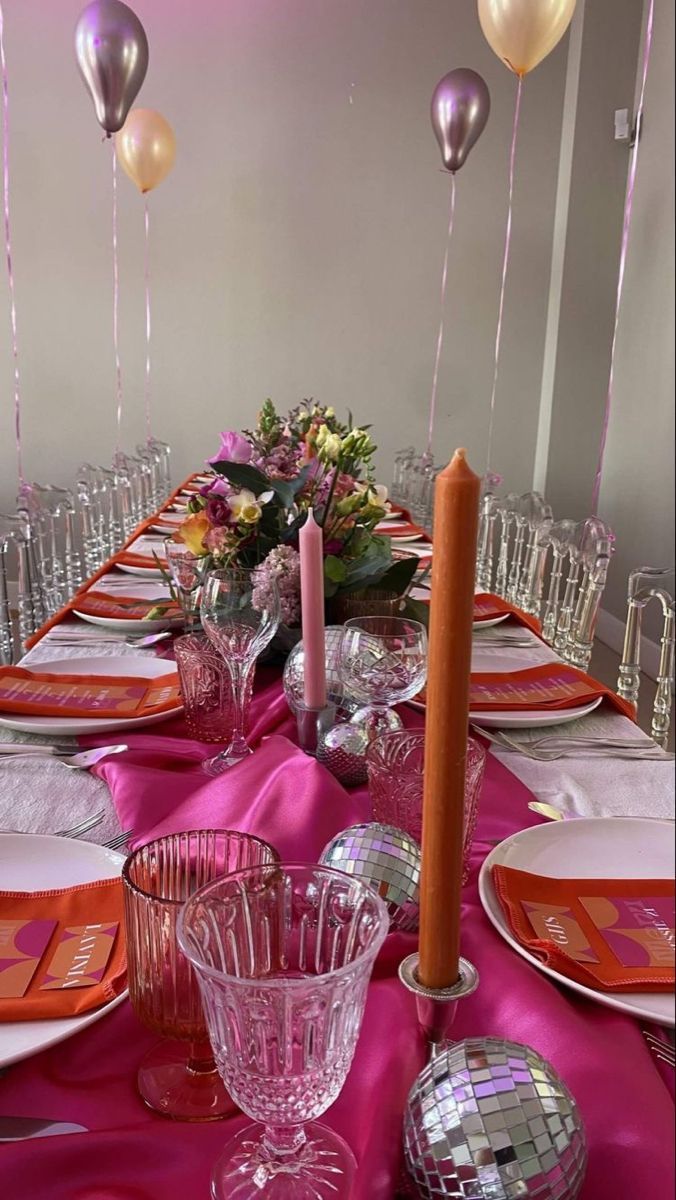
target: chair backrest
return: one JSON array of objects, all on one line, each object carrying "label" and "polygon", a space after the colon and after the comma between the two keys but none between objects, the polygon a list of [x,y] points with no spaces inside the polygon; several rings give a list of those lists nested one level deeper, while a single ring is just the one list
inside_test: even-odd
[{"label": "chair backrest", "polygon": [[74,497],[70,490],[53,485],[33,483],[21,485],[17,503],[18,512],[30,527],[40,570],[40,580],[46,612],[49,617],[68,600],[82,583],[82,559],[80,549],[81,543],[76,530]]},{"label": "chair backrest", "polygon": [[[14,661],[20,656],[23,643],[35,632],[46,619],[48,614],[33,529],[24,512],[10,515],[0,514],[0,660],[6,663]],[[13,559],[17,583],[18,637],[13,627],[9,603],[8,586]]]},{"label": "chair backrest", "polygon": [[637,708],[641,676],[641,621],[643,611],[651,601],[655,600],[661,608],[663,620],[658,673],[651,725],[651,735],[660,746],[666,747],[669,735],[674,677],[674,652],[676,629],[676,611],[673,597],[663,588],[657,585],[656,581],[672,574],[673,568],[640,567],[629,575],[627,614],[623,652],[619,672],[617,687],[618,694]]}]

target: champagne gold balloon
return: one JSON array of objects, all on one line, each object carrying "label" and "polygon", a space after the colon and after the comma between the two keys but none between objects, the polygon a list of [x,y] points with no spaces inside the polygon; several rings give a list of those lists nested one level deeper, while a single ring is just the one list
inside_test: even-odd
[{"label": "champagne gold balloon", "polygon": [[514,73],[521,77],[531,71],[546,57],[562,38],[570,23],[575,9],[576,0],[478,0],[478,14],[483,33],[494,52]]},{"label": "champagne gold balloon", "polygon": [[129,115],[123,127],[115,136],[115,149],[118,160],[125,172],[143,194],[153,190],[167,175],[175,162],[176,142],[172,127],[160,113],[149,109],[134,109]]}]

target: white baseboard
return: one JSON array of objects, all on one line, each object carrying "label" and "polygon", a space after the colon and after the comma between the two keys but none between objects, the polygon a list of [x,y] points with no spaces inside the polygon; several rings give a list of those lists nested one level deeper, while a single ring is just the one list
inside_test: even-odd
[{"label": "white baseboard", "polygon": [[[600,641],[621,656],[623,650],[625,623],[606,610],[600,609],[597,622],[596,635]],[[641,669],[643,673],[653,680],[657,678],[660,653],[660,645],[644,636],[641,639]]]}]

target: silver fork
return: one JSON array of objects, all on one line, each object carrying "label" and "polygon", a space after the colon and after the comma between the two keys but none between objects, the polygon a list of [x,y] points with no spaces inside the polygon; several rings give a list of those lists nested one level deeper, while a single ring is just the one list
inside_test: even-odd
[{"label": "silver fork", "polygon": [[549,762],[568,757],[591,757],[636,760],[673,761],[674,755],[663,752],[657,747],[646,746],[644,742],[640,746],[623,743],[616,746],[607,744],[605,740],[600,740],[596,743],[584,742],[573,739],[561,739],[560,748],[538,748],[531,742],[521,742],[508,736],[504,731],[489,730],[472,725],[473,730],[503,749],[519,753],[534,761]]},{"label": "silver fork", "polygon": [[120,833],[103,844],[104,847],[112,850],[120,850],[126,847],[127,843],[134,833],[134,829],[130,829]]},{"label": "silver fork", "polygon": [[676,1068],[676,1052],[673,1045],[659,1038],[648,1030],[643,1030],[643,1035],[655,1057],[664,1062],[672,1068]]}]

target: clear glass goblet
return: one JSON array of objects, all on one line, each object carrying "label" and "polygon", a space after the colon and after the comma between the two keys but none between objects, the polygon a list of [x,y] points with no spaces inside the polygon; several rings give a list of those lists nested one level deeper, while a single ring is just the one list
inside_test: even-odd
[{"label": "clear glass goblet", "polygon": [[177,932],[180,946],[197,974],[215,1059],[229,1093],[243,1111],[261,1125],[248,1125],[230,1140],[211,1177],[214,1200],[257,1200],[262,1195],[271,1200],[348,1200],[356,1163],[347,1143],[330,1129],[313,1121],[335,1101],[343,1086],[355,1053],[372,965],[388,930],[387,906],[368,885],[332,868],[302,864],[280,864],[236,872],[195,892],[181,912]]},{"label": "clear glass goblet", "polygon": [[176,589],[184,620],[184,633],[193,633],[196,624],[198,605],[198,594],[203,575],[204,557],[196,555],[184,543],[176,541],[170,537],[164,540],[165,555],[169,573]]},{"label": "clear glass goblet", "polygon": [[427,673],[427,632],[421,623],[403,617],[387,616],[365,616],[352,618],[345,622],[341,646],[340,663],[341,676],[346,690],[364,706],[372,710],[372,728],[379,729],[379,718],[391,707],[415,696],[424,685]]},{"label": "clear glass goblet", "polygon": [[257,657],[273,638],[280,622],[280,602],[275,579],[268,580],[264,589],[256,588],[254,572],[243,567],[210,571],[204,580],[201,598],[201,618],[204,631],[223,657],[231,677],[233,726],[231,739],[227,747],[218,755],[201,764],[208,774],[217,775],[246,758],[252,752],[246,740],[244,729],[245,698],[250,688]]},{"label": "clear glass goblet", "polygon": [[182,955],[176,940],[176,922],[184,901],[202,885],[235,870],[278,861],[274,848],[254,836],[241,832],[215,829],[165,835],[137,849],[127,859],[122,870],[130,999],[137,1016],[144,1025],[164,1038],[149,1051],[138,1068],[137,1087],[145,1103],[155,1111],[181,1121],[209,1121],[233,1112],[233,1103],[224,1088],[211,1051],[197,982],[188,960]]}]

